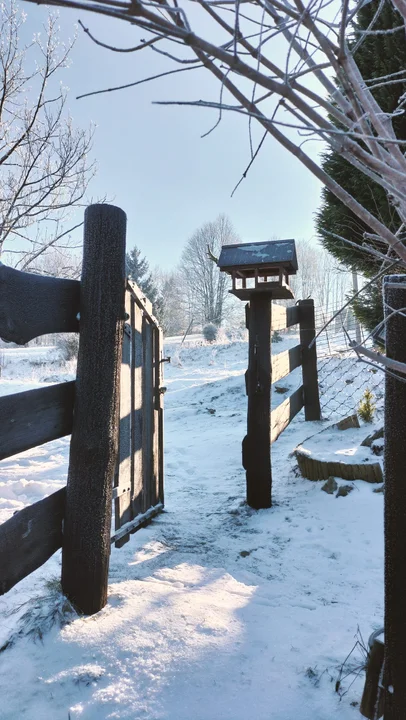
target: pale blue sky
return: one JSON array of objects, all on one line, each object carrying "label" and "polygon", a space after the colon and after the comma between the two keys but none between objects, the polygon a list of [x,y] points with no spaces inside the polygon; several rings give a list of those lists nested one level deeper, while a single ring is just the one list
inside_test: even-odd
[{"label": "pale blue sky", "polygon": [[[69,108],[76,123],[84,127],[91,121],[97,124],[93,152],[98,164],[98,172],[90,187],[92,198],[107,196],[128,214],[128,248],[136,243],[152,264],[169,269],[178,263],[183,246],[194,230],[220,213],[227,213],[243,241],[265,240],[274,236],[300,239],[314,236],[313,217],[319,203],[321,184],[295,159],[269,136],[248,176],[231,200],[230,193],[250,160],[246,118],[226,113],[220,126],[204,140],[200,137],[216,121],[216,111],[198,108],[164,107],[151,104],[154,100],[197,99],[218,100],[218,84],[205,69],[172,76],[130,89],[79,100],[75,96],[90,91],[130,82],[173,68],[174,64],[147,49],[134,54],[117,54],[95,46],[79,27],[77,43],[71,55],[72,66],[62,74],[64,83],[69,86]],[[135,45],[143,34],[124,23],[73,10],[64,10],[59,13],[62,37],[72,36],[78,18],[101,40],[120,46]],[[39,29],[46,10],[27,3],[21,4],[28,16],[25,31],[30,34]],[[261,128],[256,128],[257,138],[262,136]]]}]

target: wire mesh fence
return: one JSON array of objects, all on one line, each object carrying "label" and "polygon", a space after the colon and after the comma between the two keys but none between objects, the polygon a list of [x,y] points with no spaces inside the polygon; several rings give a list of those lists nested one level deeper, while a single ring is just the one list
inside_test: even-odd
[{"label": "wire mesh fence", "polygon": [[354,351],[350,348],[349,340],[364,341],[365,335],[362,328],[357,322],[350,308],[346,308],[336,316],[326,328],[322,330],[328,321],[335,315],[334,311],[326,312],[320,309],[316,309],[316,332],[322,331],[317,340],[318,370],[320,399],[323,418],[328,419],[340,418],[355,412],[367,388],[372,391],[378,412],[382,403],[384,395],[384,376],[381,372],[358,359]]}]

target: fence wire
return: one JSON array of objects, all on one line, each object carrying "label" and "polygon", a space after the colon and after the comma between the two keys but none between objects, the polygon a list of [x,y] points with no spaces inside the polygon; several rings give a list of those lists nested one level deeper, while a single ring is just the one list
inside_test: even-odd
[{"label": "fence wire", "polygon": [[[317,339],[318,368],[320,400],[323,419],[338,419],[355,412],[366,389],[372,390],[378,414],[383,404],[384,390],[384,377],[383,373],[369,366],[357,358],[356,354],[349,346],[348,337],[359,342],[364,340],[365,334],[357,322],[351,310],[347,308],[338,315]],[[315,317],[317,333],[336,312],[332,310],[327,313],[320,309],[316,309]]]}]

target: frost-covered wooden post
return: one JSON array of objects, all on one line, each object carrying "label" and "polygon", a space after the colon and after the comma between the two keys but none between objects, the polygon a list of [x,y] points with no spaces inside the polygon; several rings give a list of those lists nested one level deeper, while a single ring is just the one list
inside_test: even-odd
[{"label": "frost-covered wooden post", "polygon": [[300,316],[300,335],[303,382],[303,386],[305,417],[307,421],[316,421],[321,419],[321,414],[318,379],[317,364],[317,356],[315,338],[315,317],[314,302],[311,298],[298,301]]},{"label": "frost-covered wooden post", "polygon": [[[399,380],[392,370],[390,375],[386,374],[385,405],[385,436],[384,457],[385,479],[385,669],[384,675],[385,695],[385,720],[404,720],[406,716],[406,498],[405,491],[406,469],[406,444],[405,439],[406,417],[406,386],[404,374]],[[384,278],[384,294],[386,325],[386,353],[389,358],[406,363],[406,277],[402,275],[392,275]]]},{"label": "frost-covered wooden post", "polygon": [[249,361],[246,376],[246,388],[248,399],[247,424],[247,434],[243,441],[243,466],[246,472],[247,494],[247,504],[256,509],[267,508],[272,505],[271,443],[272,439],[271,412],[271,301],[275,299],[292,299],[293,294],[288,282],[288,276],[297,272],[297,260],[294,240],[284,240],[223,246],[218,262],[219,268],[232,276],[232,293],[242,300],[249,301],[247,312],[247,326],[249,333]]},{"label": "frost-covered wooden post", "polygon": [[246,389],[248,398],[247,419],[247,434],[243,441],[243,466],[246,471],[247,495],[247,503],[255,509],[271,507],[272,501],[271,495],[272,485],[271,456],[270,452],[271,412],[271,302],[269,294],[262,293],[251,297],[248,316],[249,352],[248,369],[246,373]]},{"label": "frost-covered wooden post", "polygon": [[123,328],[124,324],[126,215],[120,208],[101,204],[88,207],[85,213],[84,251],[80,295],[80,338],[75,396],[74,414],[66,497],[66,512],[63,533],[62,574],[62,589],[78,610],[86,614],[93,614],[103,608],[107,600],[112,501],[112,488],[118,449],[118,412]]}]

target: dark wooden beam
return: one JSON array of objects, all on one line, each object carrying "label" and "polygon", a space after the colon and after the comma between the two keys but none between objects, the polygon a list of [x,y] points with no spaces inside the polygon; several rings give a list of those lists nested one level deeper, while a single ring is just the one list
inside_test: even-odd
[{"label": "dark wooden beam", "polygon": [[301,346],[298,345],[280,353],[271,356],[271,366],[272,384],[288,375],[302,363],[302,357]]},{"label": "dark wooden beam", "polygon": [[149,524],[153,518],[157,516],[164,509],[163,503],[159,502],[156,506],[151,507],[144,513],[138,515],[131,521],[127,523],[118,529],[111,538],[111,543],[115,543],[116,547],[121,547],[127,541],[130,539],[130,534],[133,534],[136,530]]},{"label": "dark wooden beam", "polygon": [[319,393],[316,346],[315,337],[315,322],[314,301],[310,299],[299,301],[298,306],[300,318],[300,339],[302,351],[303,387],[304,396],[305,418],[306,421],[315,421],[321,419],[321,411]]},{"label": "dark wooden beam", "polygon": [[75,381],[5,396],[0,398],[0,460],[24,451],[41,444],[70,434],[72,430]]},{"label": "dark wooden beam", "polygon": [[[117,530],[124,524],[131,521],[133,517],[131,503],[132,477],[132,462],[133,450],[131,442],[132,435],[131,430],[132,413],[131,400],[131,337],[132,333],[131,324],[126,323],[123,338],[122,360],[120,384],[120,412],[119,435],[119,454],[113,492],[115,511],[115,530]],[[125,310],[129,317],[131,316],[131,294],[126,291],[125,302]],[[116,547],[122,547],[129,538],[128,534],[123,540],[116,543]]]},{"label": "dark wooden beam", "polygon": [[149,508],[155,504],[156,500],[153,496],[153,489],[154,481],[153,477],[154,471],[153,443],[154,423],[154,386],[153,363],[153,327],[144,315],[142,323],[142,342],[143,358],[142,362],[143,384],[142,419],[143,434],[142,439],[143,443],[142,447],[143,463],[143,503],[142,512],[146,512]]},{"label": "dark wooden beam", "polygon": [[293,299],[294,295],[292,289],[286,285],[280,285],[279,282],[258,282],[255,288],[236,288],[229,291],[241,300],[250,300],[256,294],[260,294],[267,295],[268,299],[272,295],[272,299]]},{"label": "dark wooden beam", "polygon": [[270,435],[271,443],[275,442],[279,436],[287,427],[298,412],[302,409],[304,404],[303,399],[303,386],[301,386],[276,408],[271,412],[271,424]]},{"label": "dark wooden beam", "polygon": [[[405,376],[396,377],[397,372],[393,370],[385,375],[385,433],[384,456],[385,489],[384,502],[385,568],[385,630],[384,634],[385,660],[383,684],[384,688],[385,720],[403,720],[406,716],[406,616],[405,612],[406,600],[406,575],[405,568],[406,546],[406,514],[405,491],[406,446],[405,437],[406,413],[406,389]],[[385,276],[383,285],[386,322],[386,354],[387,358],[406,363],[406,319],[404,315],[406,304],[406,277],[403,275]]]},{"label": "dark wooden beam", "polygon": [[122,210],[113,206],[100,204],[88,207],[85,213],[84,248],[81,288],[80,342],[79,347],[74,415],[68,476],[62,564],[62,589],[79,611],[85,614],[94,614],[105,606],[107,599],[113,481],[118,453],[119,396],[123,330],[125,315],[124,300],[126,283],[125,253],[126,217]]},{"label": "dark wooden beam", "polygon": [[0,263],[0,338],[8,342],[23,344],[34,338],[45,334],[63,332],[78,332],[79,328],[77,317],[80,306],[80,281],[48,277],[22,272],[6,266]]},{"label": "dark wooden beam", "polygon": [[271,327],[272,331],[285,329],[299,323],[300,316],[299,315],[299,310],[297,306],[286,307],[272,303]]},{"label": "dark wooden beam", "polygon": [[271,380],[271,333],[270,310],[271,306],[269,294],[258,294],[252,293],[250,300],[249,325],[249,362],[246,377],[246,384],[248,397],[247,434],[243,441],[243,465],[246,471],[247,495],[247,504],[256,509],[271,507],[271,493],[272,483],[270,449],[270,402]]},{"label": "dark wooden beam", "polygon": [[65,487],[42,500],[31,505],[18,512],[0,526],[0,595],[8,592],[14,585],[45,563],[62,544],[62,530],[65,507]]}]

